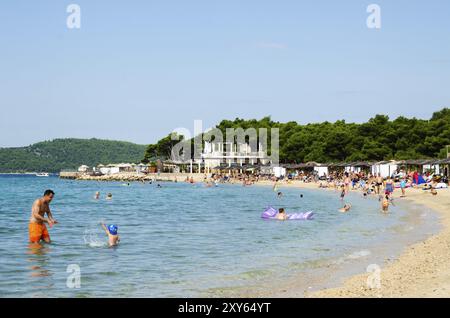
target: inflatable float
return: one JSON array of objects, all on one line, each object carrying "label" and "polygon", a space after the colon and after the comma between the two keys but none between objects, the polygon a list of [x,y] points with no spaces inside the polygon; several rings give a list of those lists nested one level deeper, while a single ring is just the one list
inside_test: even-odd
[{"label": "inflatable float", "polygon": [[[304,212],[289,214],[287,214],[287,220],[312,220],[315,214],[311,211],[307,211],[309,212]],[[261,218],[269,220],[275,220],[278,213],[278,211],[272,207],[269,207],[262,213]]]}]

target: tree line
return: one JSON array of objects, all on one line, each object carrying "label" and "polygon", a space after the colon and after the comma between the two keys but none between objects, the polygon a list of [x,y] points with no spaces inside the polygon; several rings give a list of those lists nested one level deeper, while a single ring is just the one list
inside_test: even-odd
[{"label": "tree line", "polygon": [[[280,162],[287,163],[297,163],[313,161],[324,163],[337,162],[368,161],[440,158],[446,158],[446,146],[450,144],[450,108],[443,108],[442,110],[435,112],[429,120],[413,118],[408,118],[401,116],[392,120],[387,115],[377,115],[363,123],[348,123],[343,120],[302,125],[294,121],[283,123],[272,121],[270,117],[265,117],[259,120],[254,119],[248,120],[237,118],[233,120],[223,120],[215,127],[221,130],[224,136],[227,128],[255,128],[258,132],[259,128],[279,128],[279,154]],[[155,144],[150,144],[145,151],[143,162],[150,162],[156,158],[170,158],[171,149],[178,141],[172,140],[170,134]]]}]

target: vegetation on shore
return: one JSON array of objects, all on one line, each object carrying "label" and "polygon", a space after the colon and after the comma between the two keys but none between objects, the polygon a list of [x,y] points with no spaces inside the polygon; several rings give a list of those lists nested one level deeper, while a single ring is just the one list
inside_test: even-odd
[{"label": "vegetation on shore", "polygon": [[[446,146],[450,144],[450,109],[446,108],[434,113],[429,120],[401,117],[391,120],[386,115],[377,115],[364,123],[347,123],[343,121],[316,123],[302,125],[293,121],[285,123],[275,122],[269,117],[247,120],[237,118],[233,120],[223,120],[215,127],[221,130],[224,136],[227,128],[256,128],[278,128],[280,133],[279,149],[280,163],[296,163],[312,161],[325,163],[334,162],[367,160],[374,161],[396,159],[446,158]],[[129,142],[94,139],[58,139],[37,143],[27,147],[13,148],[0,148],[0,173],[21,172],[58,172],[65,169],[75,169],[83,164],[90,166],[113,163],[128,162],[153,162],[157,159],[170,158],[171,149],[179,142],[169,135],[156,143],[147,146],[134,144]]]},{"label": "vegetation on shore", "polygon": [[99,164],[103,164],[127,162],[138,162],[141,160],[146,148],[146,145],[139,145],[128,142],[96,139],[72,139],[58,139],[36,143],[27,147],[13,148],[0,148],[0,172],[4,173],[17,172],[46,172],[55,173],[65,169],[75,169],[84,164],[90,166],[95,166]]},{"label": "vegetation on shore", "polygon": [[[450,108],[445,108],[432,115],[431,119],[427,120],[401,117],[391,120],[386,115],[377,115],[364,123],[347,123],[343,120],[332,123],[328,122],[301,125],[294,121],[283,123],[272,121],[270,117],[265,117],[260,120],[246,120],[237,118],[233,120],[223,120],[215,127],[220,129],[225,137],[226,128],[279,128],[280,162],[289,163],[314,161],[324,163],[335,162],[369,160],[374,161],[396,159],[446,158],[446,146],[450,144]],[[144,162],[149,162],[156,158],[170,158],[170,152],[173,146],[178,141],[172,141],[169,135],[156,143],[148,146],[145,153]]]}]

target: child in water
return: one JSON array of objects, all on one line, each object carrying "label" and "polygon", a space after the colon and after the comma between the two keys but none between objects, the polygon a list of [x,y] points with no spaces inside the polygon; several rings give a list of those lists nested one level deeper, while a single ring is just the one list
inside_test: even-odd
[{"label": "child in water", "polygon": [[120,238],[118,234],[118,228],[117,226],[112,224],[107,226],[102,222],[101,221],[101,225],[108,237],[108,243],[110,247],[118,245],[119,241],[120,243]]},{"label": "child in water", "polygon": [[276,217],[277,220],[283,220],[283,221],[287,219],[287,215],[286,214],[284,208],[280,208],[278,213]]},{"label": "child in water", "polygon": [[382,201],[382,212],[384,213],[388,213],[389,206],[390,202],[389,196],[387,194]]}]

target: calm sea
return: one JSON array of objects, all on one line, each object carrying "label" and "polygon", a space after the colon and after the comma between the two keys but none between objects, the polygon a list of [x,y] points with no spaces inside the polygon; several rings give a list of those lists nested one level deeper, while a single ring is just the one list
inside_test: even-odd
[{"label": "calm sea", "polygon": [[[354,205],[350,213],[342,214],[336,211],[342,206],[337,192],[283,188],[284,197],[278,199],[271,187],[231,185],[207,188],[200,184],[161,183],[162,189],[153,184],[132,183],[129,187],[120,182],[105,183],[62,180],[55,177],[41,178],[32,176],[2,175],[0,182],[0,297],[180,297],[233,295],[244,289],[259,291],[269,288],[275,283],[291,281],[300,275],[307,278],[305,288],[329,284],[331,280],[321,281],[317,275],[325,269],[349,273],[353,271],[362,272],[372,262],[381,262],[387,257],[395,257],[405,245],[424,238],[437,230],[437,217],[430,211],[419,206],[409,206],[399,201],[388,216],[380,214],[378,201],[364,198],[358,194],[352,194],[346,199]],[[54,216],[59,222],[50,232],[53,243],[42,248],[31,248],[28,243],[28,222],[32,203],[48,188],[54,189],[56,196],[51,206]],[[317,217],[311,221],[264,221],[259,216],[268,205],[285,208],[287,212],[314,211]],[[107,248],[105,235],[98,224],[102,219],[118,225],[122,241],[118,248]],[[75,288],[66,281],[72,282],[72,268],[80,268],[81,288]],[[101,200],[92,199],[96,190],[101,192]],[[104,199],[109,191],[113,194],[112,202]]]}]

